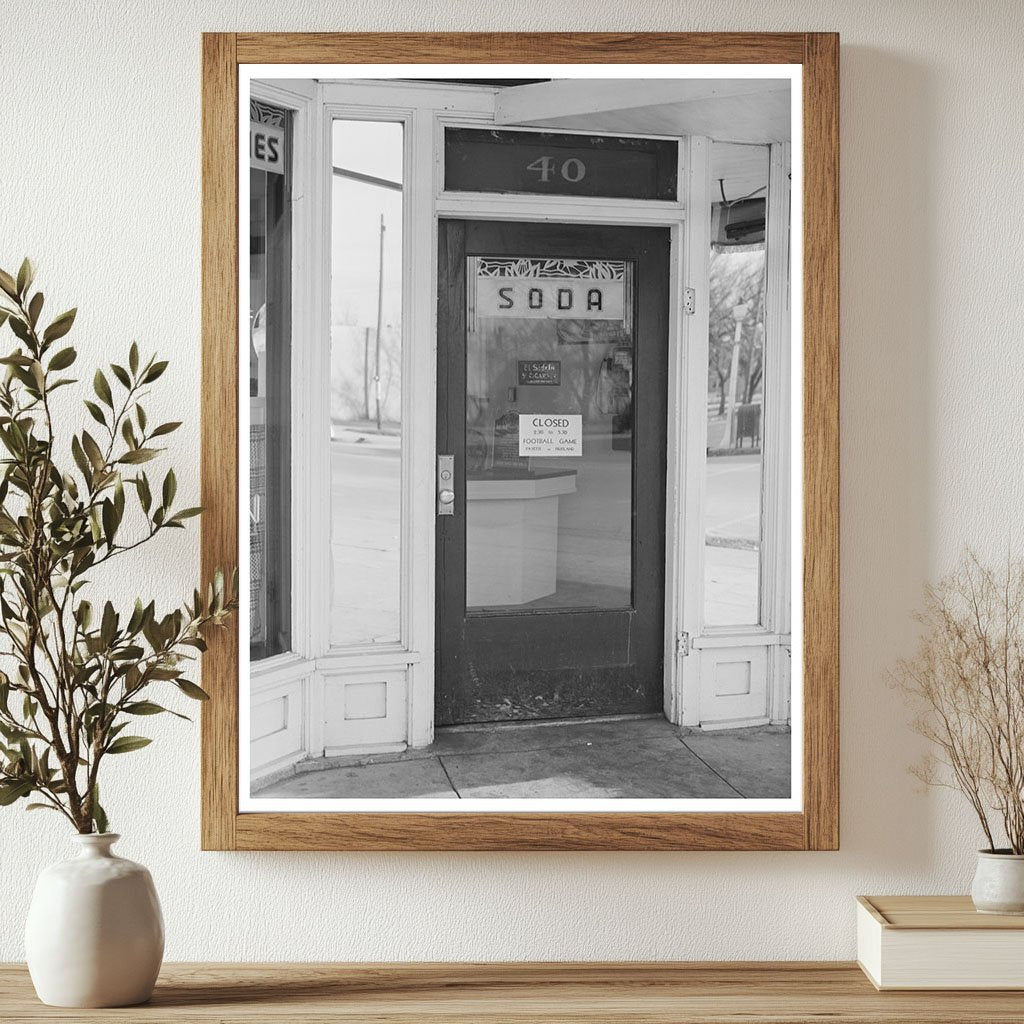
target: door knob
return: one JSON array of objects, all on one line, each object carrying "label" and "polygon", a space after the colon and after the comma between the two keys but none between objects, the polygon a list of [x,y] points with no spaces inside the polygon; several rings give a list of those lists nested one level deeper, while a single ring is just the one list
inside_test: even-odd
[{"label": "door knob", "polygon": [[454,489],[454,455],[439,455],[437,470],[437,515],[454,515],[455,494]]}]

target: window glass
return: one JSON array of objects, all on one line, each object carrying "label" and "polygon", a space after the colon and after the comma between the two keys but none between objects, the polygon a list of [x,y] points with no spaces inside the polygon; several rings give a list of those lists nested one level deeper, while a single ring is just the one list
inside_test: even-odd
[{"label": "window glass", "polygon": [[330,383],[331,556],[332,576],[330,641],[334,646],[397,642],[400,638],[401,502],[403,126],[398,123],[338,120],[333,124],[333,182]]},{"label": "window glass", "polygon": [[290,114],[256,102],[251,105],[250,146],[249,411],[250,490],[249,503],[250,572],[250,658],[255,661],[285,652],[291,646],[290,515],[291,216],[290,201]]},{"label": "window glass", "polygon": [[466,606],[472,612],[527,612],[555,608],[629,608],[632,600],[633,386],[634,364],[632,262],[618,260],[482,257],[469,257],[466,390]]},{"label": "window glass", "polygon": [[764,403],[763,371],[765,348],[765,250],[761,244],[716,247],[712,254],[710,282],[710,325],[707,412],[708,429],[705,502],[705,622],[712,626],[753,625],[760,623],[760,555],[762,526],[762,438]]}]

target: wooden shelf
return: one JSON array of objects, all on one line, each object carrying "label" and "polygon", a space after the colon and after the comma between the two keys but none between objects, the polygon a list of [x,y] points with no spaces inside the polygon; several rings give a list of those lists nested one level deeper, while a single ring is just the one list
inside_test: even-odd
[{"label": "wooden shelf", "polygon": [[1019,1024],[1024,1017],[1024,992],[877,992],[853,963],[690,964],[566,964],[167,964],[151,1004],[121,1010],[61,1010],[38,1003],[24,965],[0,965],[0,1019],[7,1024],[46,1021],[115,1021],[127,1024],[158,1022],[274,1022],[278,1024],[320,1024],[358,1021],[449,1024],[605,1022],[675,1024],[755,1024],[760,1021],[776,1024],[887,1024],[972,1024]]}]

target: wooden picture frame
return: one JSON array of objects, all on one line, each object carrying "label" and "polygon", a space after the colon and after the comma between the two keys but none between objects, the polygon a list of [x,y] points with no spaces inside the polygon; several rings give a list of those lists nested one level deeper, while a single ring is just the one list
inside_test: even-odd
[{"label": "wooden picture frame", "polygon": [[202,573],[209,580],[216,567],[238,564],[238,138],[238,68],[242,64],[413,63],[486,63],[801,64],[803,87],[803,338],[804,352],[803,437],[803,806],[800,812],[674,813],[324,813],[244,812],[239,811],[239,742],[238,637],[236,628],[214,637],[203,659],[203,686],[212,694],[202,713],[202,847],[211,850],[831,850],[839,845],[839,709],[838,118],[838,35],[829,33],[602,34],[291,34],[215,33],[202,36],[202,346]]}]

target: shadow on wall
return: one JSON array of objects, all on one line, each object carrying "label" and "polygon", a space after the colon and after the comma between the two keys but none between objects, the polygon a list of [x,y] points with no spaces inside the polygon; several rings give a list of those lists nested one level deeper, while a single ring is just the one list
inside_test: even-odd
[{"label": "shadow on wall", "polygon": [[[909,713],[901,696],[888,685],[888,674],[897,657],[910,651],[913,636],[912,609],[919,605],[924,581],[934,573],[929,498],[933,473],[932,340],[936,323],[938,253],[932,244],[936,211],[932,169],[939,146],[935,129],[935,84],[933,70],[878,49],[843,47],[841,124],[859,126],[842,134],[841,215],[841,376],[842,824],[841,841],[843,854],[903,871],[926,872],[938,822],[929,821],[929,802],[906,769],[922,752],[922,741],[908,730]],[[851,105],[860,116],[846,118]]]}]

